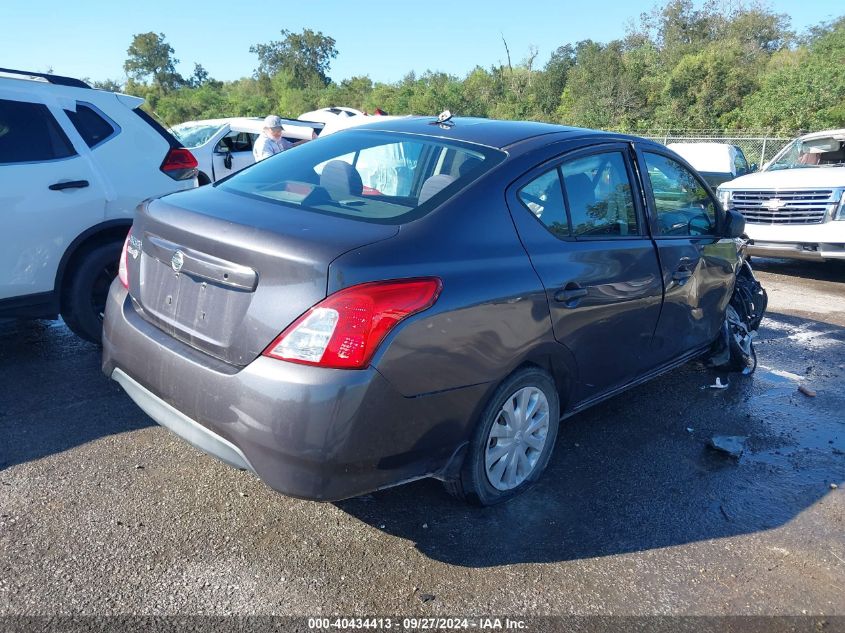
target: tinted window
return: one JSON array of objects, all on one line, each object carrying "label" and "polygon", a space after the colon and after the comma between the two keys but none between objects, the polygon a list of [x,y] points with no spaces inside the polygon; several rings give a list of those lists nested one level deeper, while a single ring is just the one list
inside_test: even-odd
[{"label": "tinted window", "polygon": [[670,158],[661,155],[645,152],[644,156],[654,196],[654,204],[657,217],[657,235],[678,236],[716,235],[716,212],[714,202],[698,179],[688,170]]},{"label": "tinted window", "polygon": [[4,100],[0,100],[0,163],[40,162],[69,157],[75,155],[75,151],[64,132],[46,106],[42,104]]},{"label": "tinted window", "polygon": [[228,179],[219,186],[228,191],[278,203],[281,213],[286,205],[323,213],[342,215],[375,222],[396,223],[408,221],[423,214],[438,205],[504,158],[503,153],[485,147],[465,145],[439,139],[379,132],[348,130],[278,154]]},{"label": "tinted window", "polygon": [[749,167],[745,157],[741,150],[737,149],[736,154],[734,160],[734,170],[736,174],[742,174],[748,171]]},{"label": "tinted window", "polygon": [[247,132],[240,132],[232,131],[220,140],[215,148],[216,152],[226,151],[237,152],[251,152],[256,137],[258,136]]},{"label": "tinted window", "polygon": [[520,201],[554,234],[561,237],[569,236],[569,228],[558,171],[555,169],[540,176],[521,188],[518,193]]},{"label": "tinted window", "polygon": [[568,161],[561,165],[565,193],[569,209],[573,236],[597,237],[639,235],[637,217],[624,157],[621,152],[606,152]]},{"label": "tinted window", "polygon": [[115,133],[115,127],[107,120],[92,108],[78,103],[76,112],[65,110],[65,112],[76,129],[87,145],[92,148],[98,145],[107,139]]}]

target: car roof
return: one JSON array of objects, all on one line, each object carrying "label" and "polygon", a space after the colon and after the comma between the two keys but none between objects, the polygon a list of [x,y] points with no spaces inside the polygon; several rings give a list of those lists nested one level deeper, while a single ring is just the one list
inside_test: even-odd
[{"label": "car roof", "polygon": [[[254,133],[262,133],[265,118],[261,117],[230,117],[226,118],[186,121],[177,125],[189,125],[193,126],[200,125],[218,126],[229,125],[230,128],[236,131],[244,131]],[[291,119],[282,118],[283,128],[288,131],[292,128],[303,128],[320,129],[323,123],[302,121]]]},{"label": "car roof", "polygon": [[207,125],[212,126],[233,125],[246,127],[251,130],[257,125],[259,133],[263,126],[263,118],[255,117],[232,117],[228,118],[222,118],[186,121],[178,125]]},{"label": "car roof", "polygon": [[417,134],[472,143],[498,149],[503,149],[525,140],[548,134],[578,135],[603,134],[599,131],[546,123],[527,121],[510,121],[469,117],[453,117],[447,123],[439,124],[436,116],[410,116],[408,117],[372,117],[362,129],[410,134]]},{"label": "car roof", "polygon": [[840,129],[833,129],[815,132],[803,135],[798,138],[803,139],[801,140],[808,139],[830,137],[840,137],[845,135],[845,128]]}]

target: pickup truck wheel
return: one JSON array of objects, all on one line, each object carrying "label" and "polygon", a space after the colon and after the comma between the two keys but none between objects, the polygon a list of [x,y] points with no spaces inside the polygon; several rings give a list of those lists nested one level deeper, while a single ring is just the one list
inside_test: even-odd
[{"label": "pickup truck wheel", "polygon": [[103,317],[109,288],[118,271],[122,242],[111,242],[93,248],[84,253],[80,262],[72,273],[63,293],[61,316],[73,332],[82,338],[97,343],[101,341]]},{"label": "pickup truck wheel", "polygon": [[547,466],[557,435],[559,416],[559,399],[553,379],[542,369],[533,367],[520,370],[505,380],[494,393],[483,412],[470,444],[459,478],[445,484],[450,494],[476,505],[486,506],[501,502],[520,494],[538,479]]}]

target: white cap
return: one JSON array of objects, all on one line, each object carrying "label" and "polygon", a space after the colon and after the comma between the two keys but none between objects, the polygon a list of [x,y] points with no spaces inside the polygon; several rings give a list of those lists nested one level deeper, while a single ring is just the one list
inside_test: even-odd
[{"label": "white cap", "polygon": [[283,127],[282,121],[280,117],[276,115],[270,115],[265,118],[264,123],[264,128]]}]

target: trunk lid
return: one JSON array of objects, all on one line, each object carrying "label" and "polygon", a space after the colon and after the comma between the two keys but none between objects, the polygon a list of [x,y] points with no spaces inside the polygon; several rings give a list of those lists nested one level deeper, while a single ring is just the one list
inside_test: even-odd
[{"label": "trunk lid", "polygon": [[130,292],[142,317],[167,333],[197,349],[238,367],[247,364],[257,357],[288,324],[327,295],[328,264],[343,253],[398,234],[398,226],[376,224],[294,208],[233,193],[209,186],[157,199],[139,208],[131,234],[143,242],[138,257],[128,257]]}]

